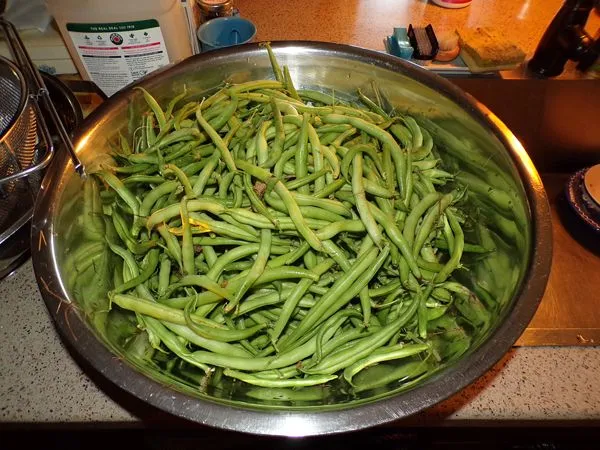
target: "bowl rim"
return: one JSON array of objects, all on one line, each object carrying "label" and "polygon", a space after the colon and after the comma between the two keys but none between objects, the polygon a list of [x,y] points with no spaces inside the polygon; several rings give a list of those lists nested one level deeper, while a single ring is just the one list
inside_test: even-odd
[{"label": "bowl rim", "polygon": [[[64,151],[60,152],[54,160],[43,181],[41,192],[37,199],[32,224],[32,256],[35,274],[42,296],[59,332],[71,347],[96,370],[117,386],[153,406],[185,419],[222,429],[262,435],[287,436],[304,436],[330,434],[362,429],[404,418],[428,408],[458,392],[484,374],[505,355],[530,322],[543,296],[549,275],[552,257],[552,229],[549,203],[540,177],[523,147],[506,126],[479,102],[449,81],[413,64],[381,52],[347,45],[312,41],[281,41],[270,44],[275,52],[292,47],[301,47],[367,61],[383,68],[400,72],[437,91],[461,107],[487,129],[493,132],[506,149],[522,180],[530,211],[532,230],[530,262],[515,302],[506,313],[506,318],[487,339],[466,357],[430,377],[422,384],[393,396],[337,410],[323,411],[271,411],[225,405],[208,399],[201,399],[164,385],[138,371],[129,363],[116,357],[95,334],[74,308],[57,308],[57,292],[63,292],[50,245],[41,245],[41,236],[53,232],[48,216],[54,193],[49,187],[59,182],[64,171],[73,169]],[[126,104],[134,86],[148,84],[160,75],[183,72],[203,61],[258,50],[259,42],[192,56],[176,65],[167,66],[129,86],[98,107],[84,122],[78,131],[82,134],[100,119],[105,111],[119,103]]]}]

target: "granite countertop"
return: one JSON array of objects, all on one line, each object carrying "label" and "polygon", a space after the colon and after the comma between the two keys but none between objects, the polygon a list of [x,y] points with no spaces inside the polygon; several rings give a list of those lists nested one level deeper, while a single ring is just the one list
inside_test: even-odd
[{"label": "granite countertop", "polygon": [[[32,265],[29,261],[0,283],[0,298],[2,302],[0,323],[0,423],[83,423],[87,422],[135,424],[140,421],[172,421],[176,419],[158,412],[141,408],[125,394],[92,371],[82,369],[62,344],[39,293],[33,274]],[[595,421],[600,420],[600,386],[597,382],[597,375],[600,371],[600,347],[569,348],[541,348],[523,347],[513,349],[490,371],[472,385],[444,402],[408,420],[411,425],[457,424],[474,421],[499,424],[517,421]]]}]

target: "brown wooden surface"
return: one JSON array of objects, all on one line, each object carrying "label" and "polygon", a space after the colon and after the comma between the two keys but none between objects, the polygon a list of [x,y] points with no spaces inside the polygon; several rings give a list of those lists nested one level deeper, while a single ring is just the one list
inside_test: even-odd
[{"label": "brown wooden surface", "polygon": [[516,345],[600,345],[600,236],[587,228],[570,209],[564,197],[564,186],[568,175],[558,174],[550,174],[543,177],[546,189],[551,203],[553,228],[553,262],[549,281],[545,294],[536,314],[525,332]]},{"label": "brown wooden surface", "polygon": [[600,162],[600,82],[596,80],[513,80],[470,78],[452,78],[451,81],[470,94],[485,105],[508,126],[525,147],[540,173],[559,172],[573,172],[580,168]]}]

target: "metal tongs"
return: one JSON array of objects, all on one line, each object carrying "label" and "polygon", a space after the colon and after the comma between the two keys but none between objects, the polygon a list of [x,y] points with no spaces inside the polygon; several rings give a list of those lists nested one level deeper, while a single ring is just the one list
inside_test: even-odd
[{"label": "metal tongs", "polygon": [[[71,139],[62,122],[53,104],[46,86],[41,75],[33,63],[16,29],[13,24],[1,17],[0,18],[0,26],[3,30],[10,50],[24,74],[29,77],[33,85],[34,90],[31,94],[43,108],[52,122],[58,134],[59,141],[67,150],[74,165],[75,170],[80,176],[85,177],[85,170],[83,165],[76,153]],[[0,14],[2,14],[4,8],[1,8]],[[1,6],[5,2],[0,2]],[[38,118],[43,121],[43,117]]]}]

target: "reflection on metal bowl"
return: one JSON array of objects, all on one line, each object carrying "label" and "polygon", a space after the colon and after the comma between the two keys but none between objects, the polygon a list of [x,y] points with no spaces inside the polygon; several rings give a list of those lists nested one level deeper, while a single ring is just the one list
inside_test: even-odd
[{"label": "reflection on metal bowl", "polygon": [[[64,271],[65,254],[81,243],[73,241],[73,230],[81,211],[77,206],[81,200],[82,183],[65,155],[60,154],[45,178],[34,216],[33,240],[46,242],[32,256],[42,294],[60,332],[79,353],[107,378],[125,390],[155,406],[191,420],[221,428],[253,433],[279,435],[313,435],[355,430],[391,421],[416,413],[456,393],[488,370],[514,343],[534,314],[545,288],[551,261],[551,234],[548,203],[540,178],[520,143],[489,111],[445,80],[400,60],[380,53],[342,45],[308,42],[283,42],[272,45],[278,60],[288,66],[296,86],[309,89],[335,90],[336,95],[352,98],[358,87],[366,91],[374,79],[397,110],[425,116],[461,137],[466,153],[456,155],[464,172],[486,171],[473,161],[487,161],[497,172],[496,184],[514,193],[511,216],[514,239],[499,253],[510,276],[502,287],[505,300],[491,326],[483,335],[476,336],[470,350],[459,359],[454,360],[408,389],[398,390],[393,383],[356,394],[334,381],[327,389],[271,392],[233,383],[218,389],[203,389],[179,372],[160,372],[128,358],[120,343],[105,328],[105,314],[83,314],[87,302],[97,301],[106,308],[104,291],[94,299],[78,298],[67,279],[76,275]],[[189,92],[208,93],[227,79],[239,82],[273,77],[269,60],[264,49],[255,43],[194,57],[142,80],[139,84],[154,94],[160,103],[166,103],[185,87]],[[87,118],[79,131],[75,144],[80,157],[87,166],[101,153],[109,151],[109,142],[121,132],[129,136],[127,114],[141,114],[147,108],[137,91],[129,88],[110,99]],[[56,305],[60,300],[68,304],[59,314]],[[443,159],[443,145],[438,149]],[[108,281],[103,290],[111,288]]]}]

